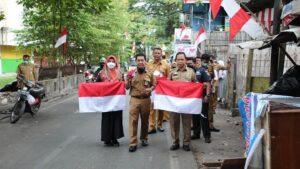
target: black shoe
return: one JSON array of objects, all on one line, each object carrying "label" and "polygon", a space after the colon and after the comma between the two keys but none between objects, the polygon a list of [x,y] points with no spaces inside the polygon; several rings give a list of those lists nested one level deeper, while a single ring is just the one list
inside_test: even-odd
[{"label": "black shoe", "polygon": [[149,145],[147,140],[142,140],[141,146],[142,145],[144,147],[148,146]]},{"label": "black shoe", "polygon": [[209,138],[205,138],[205,143],[211,143],[211,139]]},{"label": "black shoe", "polygon": [[130,146],[129,148],[129,152],[135,152],[137,150],[137,146]]},{"label": "black shoe", "polygon": [[113,146],[114,144],[113,145],[112,141],[104,141],[104,144],[107,146]]},{"label": "black shoe", "polygon": [[119,140],[113,140],[112,142],[113,146],[117,147],[121,146],[120,145],[118,141]]},{"label": "black shoe", "polygon": [[151,129],[153,130],[148,131],[148,134],[152,134],[156,133],[156,129]]},{"label": "black shoe", "polygon": [[195,135],[195,134],[191,136],[191,140],[193,140],[200,139],[200,135]]},{"label": "black shoe", "polygon": [[220,129],[218,129],[214,127],[209,130],[212,132],[220,132]]},{"label": "black shoe", "polygon": [[183,149],[186,151],[190,151],[190,146],[188,145],[183,145]]},{"label": "black shoe", "polygon": [[172,151],[176,150],[180,148],[179,144],[173,144],[170,148],[171,152]]},{"label": "black shoe", "polygon": [[156,129],[160,132],[164,132],[165,130],[162,128],[158,128]]}]

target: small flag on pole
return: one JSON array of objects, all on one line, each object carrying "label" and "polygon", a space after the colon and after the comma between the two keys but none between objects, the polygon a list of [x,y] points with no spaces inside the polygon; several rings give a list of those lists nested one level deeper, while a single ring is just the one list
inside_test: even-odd
[{"label": "small flag on pole", "polygon": [[62,31],[60,36],[55,45],[55,48],[57,48],[63,44],[65,44],[67,41],[67,37],[68,31],[66,27],[64,27]]},{"label": "small flag on pole", "polygon": [[207,39],[206,32],[204,28],[200,28],[196,38],[195,41],[195,45],[198,46],[199,44]]}]

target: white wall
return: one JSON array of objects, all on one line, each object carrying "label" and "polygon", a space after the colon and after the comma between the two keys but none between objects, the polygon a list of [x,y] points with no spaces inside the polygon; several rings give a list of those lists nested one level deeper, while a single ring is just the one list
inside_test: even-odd
[{"label": "white wall", "polygon": [[3,11],[5,16],[5,19],[0,22],[0,28],[4,27],[8,28],[3,33],[3,40],[5,45],[17,45],[16,41],[15,40],[16,35],[12,32],[15,30],[18,30],[22,28],[22,22],[23,8],[22,6],[17,4],[17,0],[0,0],[0,11]]}]

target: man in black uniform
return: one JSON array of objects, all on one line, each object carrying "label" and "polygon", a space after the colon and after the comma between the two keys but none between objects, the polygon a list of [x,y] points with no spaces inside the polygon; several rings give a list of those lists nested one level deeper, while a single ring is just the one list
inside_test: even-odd
[{"label": "man in black uniform", "polygon": [[196,80],[199,82],[204,84],[203,93],[204,98],[203,101],[202,106],[202,110],[201,114],[195,115],[193,115],[193,125],[194,131],[192,137],[191,135],[191,139],[200,139],[201,129],[202,129],[206,144],[211,142],[211,135],[209,127],[208,116],[209,103],[210,91],[211,86],[210,83],[211,78],[208,73],[206,69],[202,66],[201,65],[201,59],[202,58],[198,57],[196,59],[196,65],[198,65],[199,66],[195,66],[196,76]]}]

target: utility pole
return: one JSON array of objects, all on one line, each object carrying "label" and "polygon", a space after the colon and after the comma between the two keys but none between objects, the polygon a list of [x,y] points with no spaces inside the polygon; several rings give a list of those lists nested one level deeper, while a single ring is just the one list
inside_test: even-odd
[{"label": "utility pole", "polygon": [[[278,70],[279,66],[279,46],[277,45],[272,45],[271,52],[271,57],[270,74],[270,85],[272,85],[277,79],[279,74]],[[273,30],[273,35],[275,35],[279,33],[280,31],[280,8],[281,0],[275,0],[274,5]]]}]

